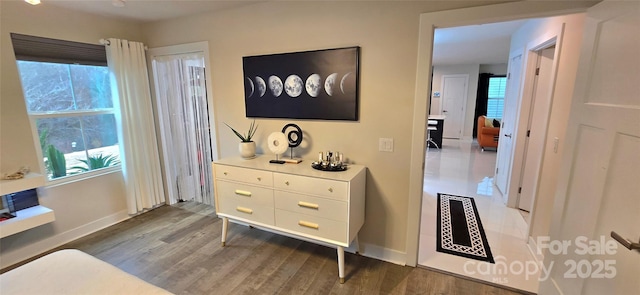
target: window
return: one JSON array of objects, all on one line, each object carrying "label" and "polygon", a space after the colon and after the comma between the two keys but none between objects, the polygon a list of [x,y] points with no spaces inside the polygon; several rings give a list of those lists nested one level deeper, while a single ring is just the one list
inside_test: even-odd
[{"label": "window", "polygon": [[503,115],[504,102],[506,83],[507,80],[506,77],[490,77],[489,80],[488,94],[487,109],[487,117],[492,118],[496,118],[501,119]]},{"label": "window", "polygon": [[119,150],[114,107],[112,101],[110,80],[105,56],[105,64],[97,66],[95,62],[69,61],[62,58],[46,58],[20,55],[16,40],[12,34],[19,72],[28,113],[37,131],[44,163],[50,180],[119,165]]}]

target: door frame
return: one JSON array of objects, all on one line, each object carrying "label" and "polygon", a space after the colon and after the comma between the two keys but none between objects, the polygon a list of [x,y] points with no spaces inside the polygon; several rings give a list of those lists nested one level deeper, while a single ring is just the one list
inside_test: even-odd
[{"label": "door frame", "polygon": [[[465,78],[465,88],[463,94],[462,108],[460,120],[460,130],[459,139],[463,139],[464,135],[465,125],[465,119],[466,115],[468,98],[469,86],[469,74],[445,74],[441,76],[441,88],[440,86],[441,91],[440,102],[440,114],[447,116],[448,115],[443,113],[444,106],[445,90],[445,80],[448,78]],[[443,134],[444,139],[444,130],[442,130]]]},{"label": "door frame", "polygon": [[[553,98],[562,43],[562,34],[564,30],[564,25],[549,30],[542,35],[528,43],[525,50],[525,68],[523,72],[522,95],[516,121],[517,121],[514,145],[515,145],[511,173],[508,177],[507,201],[506,206],[516,208],[518,204],[520,181],[523,173],[524,165],[523,161],[518,161],[518,159],[524,160],[526,149],[526,135],[528,126],[528,122],[532,114],[533,98],[535,83],[535,70],[537,66],[538,56],[538,51],[549,47],[555,45],[554,56],[554,60],[552,66],[550,92],[545,98],[549,104],[544,116],[539,123],[544,130],[545,135],[548,131],[549,120]],[[538,166],[536,175],[535,186],[537,186],[540,175],[541,165],[544,154],[544,149],[542,149],[543,153],[537,156],[536,162]],[[533,209],[530,213],[529,226],[535,215]],[[546,145],[546,136],[545,141],[537,144]],[[536,208],[534,199],[532,208]]]},{"label": "door frame", "polygon": [[[518,148],[523,149],[516,151],[522,153],[521,161],[517,161],[514,165],[521,166],[519,170],[513,171],[510,176],[511,180],[517,180],[517,185],[513,186],[509,192],[508,205],[510,201],[514,203],[514,208],[520,208],[521,195],[520,190],[522,186],[524,178],[527,157],[532,156],[535,173],[535,177],[531,180],[533,185],[533,197],[531,205],[530,218],[533,219],[533,210],[535,207],[535,198],[545,151],[544,147],[546,144],[550,113],[553,102],[557,71],[562,37],[561,33],[539,44],[531,46],[538,41],[530,42],[527,47],[532,49],[527,50],[527,68],[525,74],[525,88],[527,92],[524,92],[522,97],[523,107],[519,115],[522,120],[518,127],[523,131],[522,136],[518,136],[517,140],[519,144]],[[542,51],[555,45],[554,56],[550,71],[550,80],[549,91],[546,95],[539,96],[536,91],[539,76],[535,74]],[[535,122],[536,127],[543,128],[544,137],[542,142],[537,142],[527,141],[527,131],[532,129],[533,122]],[[535,117],[535,109],[541,103],[547,104],[547,108],[541,109],[542,117]],[[529,149],[533,146],[537,146],[543,153],[529,156]]]},{"label": "door frame", "polygon": [[430,78],[432,74],[432,60],[434,32],[435,28],[462,26],[529,18],[547,17],[584,12],[595,3],[571,1],[573,2],[517,2],[429,13],[420,14],[418,49],[416,68],[416,84],[414,98],[410,171],[408,204],[407,209],[407,226],[405,259],[406,265],[413,266],[417,265],[421,213],[426,149],[426,127],[429,105],[428,97],[431,92]]}]

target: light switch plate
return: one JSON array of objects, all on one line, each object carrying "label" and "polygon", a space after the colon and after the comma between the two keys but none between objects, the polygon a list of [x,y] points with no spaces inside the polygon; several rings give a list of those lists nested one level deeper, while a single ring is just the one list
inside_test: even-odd
[{"label": "light switch plate", "polygon": [[394,143],[393,142],[393,138],[379,138],[379,151],[384,152],[393,152],[393,147]]}]

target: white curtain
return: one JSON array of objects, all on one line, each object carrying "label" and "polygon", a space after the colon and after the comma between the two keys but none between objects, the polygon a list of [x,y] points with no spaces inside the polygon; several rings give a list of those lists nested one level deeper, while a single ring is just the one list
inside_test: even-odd
[{"label": "white curtain", "polygon": [[159,154],[157,145],[149,84],[148,74],[146,65],[144,44],[125,40],[110,38],[106,48],[108,65],[110,70],[112,83],[112,94],[114,98],[114,104],[118,105],[120,112],[117,118],[118,135],[120,140],[120,151],[122,166],[126,189],[127,206],[129,214],[135,214],[164,203],[165,197],[163,188]]},{"label": "white curtain", "polygon": [[153,74],[155,83],[157,112],[159,120],[162,149],[164,157],[164,167],[169,201],[172,205],[177,202],[190,200],[213,205],[213,190],[211,164],[212,156],[205,76],[204,52],[185,54],[176,54],[152,57]]}]

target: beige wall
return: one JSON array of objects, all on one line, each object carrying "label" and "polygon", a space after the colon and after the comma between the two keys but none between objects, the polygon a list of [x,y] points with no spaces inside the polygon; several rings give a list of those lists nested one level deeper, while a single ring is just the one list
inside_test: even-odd
[{"label": "beige wall", "polygon": [[[462,139],[471,140],[473,135],[473,130],[475,109],[477,94],[477,90],[480,64],[472,64],[470,65],[442,65],[434,66],[433,72],[432,93],[436,91],[442,93],[442,76],[446,75],[465,74],[469,75],[467,101],[464,118],[464,125]],[[431,114],[440,114],[441,98],[432,98]],[[447,121],[445,118],[445,125]]]},{"label": "beige wall", "polygon": [[[391,250],[401,254],[405,253],[412,118],[415,84],[419,20],[420,13],[458,7],[483,5],[478,1],[445,3],[409,2],[367,2],[272,2],[249,6],[216,14],[208,14],[145,25],[143,30],[148,46],[155,47],[200,41],[209,41],[212,70],[213,91],[212,98],[221,157],[237,156],[238,139],[221,123],[225,122],[235,127],[246,128],[251,121],[245,117],[242,60],[244,56],[354,46],[361,46],[360,67],[360,120],[355,122],[304,120],[258,119],[259,129],[256,137],[259,151],[267,151],[265,140],[269,133],[279,130],[288,122],[295,122],[304,130],[307,137],[303,158],[313,159],[318,152],[331,149],[343,152],[353,162],[369,167],[367,180],[366,221],[360,235],[361,242]],[[394,152],[378,152],[378,140],[382,137],[394,138]]]},{"label": "beige wall", "polygon": [[[0,1],[0,86],[0,173],[12,172],[24,165],[28,165],[36,172],[41,172],[40,163],[26,110],[9,33],[13,32],[24,34],[96,44],[100,38],[113,37],[126,38],[134,40],[141,39],[140,29],[137,24],[64,10],[44,3],[35,7],[22,1]],[[122,174],[118,172],[40,190],[42,204],[54,210],[57,221],[37,228],[0,239],[1,268],[49,249],[56,245],[81,236],[92,230],[105,226],[126,217],[121,212],[126,210]]]},{"label": "beige wall", "polygon": [[[224,121],[239,128],[250,123],[244,116],[241,56],[352,46],[361,46],[360,121],[353,122],[265,119],[257,120],[260,125],[257,138],[261,151],[266,150],[265,138],[272,131],[279,130],[288,122],[297,122],[308,135],[303,157],[312,158],[317,151],[331,149],[344,152],[351,161],[368,166],[366,221],[360,237],[362,242],[400,253],[406,252],[409,173],[409,157],[416,76],[419,19],[420,13],[483,5],[490,2],[473,1],[401,2],[307,2],[303,3],[269,2],[214,14],[210,13],[169,21],[147,24],[140,30],[136,24],[68,11],[45,5],[33,7],[22,2],[1,1],[0,107],[0,166],[2,173],[25,164],[39,168],[39,161],[29,126],[8,34],[14,32],[83,42],[96,43],[99,38],[114,37],[144,41],[151,47],[203,41],[209,41],[213,87],[212,98],[221,157],[237,155],[237,140],[229,130],[220,127]],[[56,237],[69,237],[81,233],[77,228],[106,221],[125,208],[121,175],[114,173],[94,179],[47,189],[41,201],[56,210],[58,221],[41,228],[0,240],[3,267],[6,260],[32,255]],[[394,153],[377,152],[377,142],[379,137],[391,137],[395,139]],[[76,203],[68,199],[75,197],[81,198]],[[547,164],[542,169],[551,169]],[[563,116],[554,115],[555,120]]]},{"label": "beige wall", "polygon": [[[531,20],[524,25],[512,36],[511,49],[525,48],[529,42],[547,34],[547,32],[556,30],[564,24],[564,31],[555,84],[544,151],[540,176],[531,222],[531,237],[548,236],[551,221],[551,217],[561,157],[564,146],[565,136],[573,94],[574,85],[578,62],[584,22],[584,14],[573,14],[570,15]],[[559,137],[559,145],[557,153],[553,151],[553,141],[554,137]]]}]

